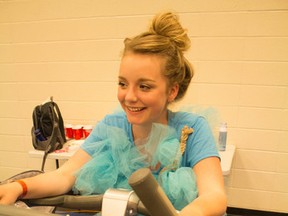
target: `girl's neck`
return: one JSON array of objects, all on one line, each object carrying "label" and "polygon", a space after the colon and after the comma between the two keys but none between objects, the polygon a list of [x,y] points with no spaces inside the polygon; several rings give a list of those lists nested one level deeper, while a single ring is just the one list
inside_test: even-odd
[{"label": "girl's neck", "polygon": [[[132,125],[132,131],[134,143],[136,144],[137,141],[140,141],[141,144],[141,140],[147,140],[147,139],[149,136],[152,126],[153,123],[149,123],[151,124],[139,125]],[[168,111],[166,114],[166,120],[165,118],[162,122],[158,122],[161,124],[168,125]]]},{"label": "girl's neck", "polygon": [[146,138],[149,136],[152,126],[153,125],[138,126],[140,125],[132,125],[132,130],[134,142],[136,141],[148,139]]}]

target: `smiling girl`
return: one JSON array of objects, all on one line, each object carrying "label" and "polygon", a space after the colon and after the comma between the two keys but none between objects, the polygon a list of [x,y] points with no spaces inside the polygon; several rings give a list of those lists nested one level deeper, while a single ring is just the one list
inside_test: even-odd
[{"label": "smiling girl", "polygon": [[[120,188],[129,188],[127,181],[132,172],[142,167],[150,167],[155,177],[161,185],[174,206],[180,210],[179,215],[183,216],[200,215],[224,215],[226,208],[226,197],[218,152],[210,129],[206,120],[202,117],[192,113],[184,112],[173,112],[168,109],[169,105],[183,98],[187,90],[193,75],[192,67],[184,56],[184,52],[190,48],[190,41],[186,31],[182,27],[176,15],[169,12],[155,16],[149,30],[132,38],[127,38],[124,42],[125,46],[120,66],[118,78],[118,99],[124,111],[108,115],[97,125],[76,154],[58,170],[22,180],[26,189],[24,198],[34,198],[52,196],[66,193],[72,189],[81,194],[88,194],[101,193],[110,187]],[[0,187],[0,204],[9,204],[15,202],[19,196],[23,195],[23,186],[15,182]],[[189,134],[184,134],[185,140],[183,141],[183,128],[189,128]]]}]

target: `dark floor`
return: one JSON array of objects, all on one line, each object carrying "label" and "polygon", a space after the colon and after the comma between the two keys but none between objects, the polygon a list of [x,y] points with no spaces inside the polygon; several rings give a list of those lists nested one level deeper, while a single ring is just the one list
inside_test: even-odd
[{"label": "dark floor", "polygon": [[227,212],[227,216],[287,216],[287,213],[270,212],[266,211],[256,210],[247,209],[235,208],[228,207]]},{"label": "dark floor", "polygon": [[[242,216],[243,215],[227,214],[226,216]],[[243,216],[244,216],[244,215]]]},{"label": "dark floor", "polygon": [[[287,214],[283,213],[271,212],[255,210],[248,209],[234,208],[228,207],[226,216],[287,216]],[[65,216],[69,213],[70,216],[93,216],[97,213],[93,212],[95,213],[89,212],[91,213],[77,212],[73,212],[75,213],[70,212],[61,212],[61,207],[60,209],[58,206],[59,212],[56,212],[61,215]]]}]

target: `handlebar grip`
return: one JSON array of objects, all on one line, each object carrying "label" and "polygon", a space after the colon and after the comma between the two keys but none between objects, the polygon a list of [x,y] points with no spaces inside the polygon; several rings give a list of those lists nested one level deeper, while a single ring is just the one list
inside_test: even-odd
[{"label": "handlebar grip", "polygon": [[178,215],[174,207],[156,180],[151,173],[151,171],[147,168],[141,168],[133,173],[130,177],[128,181],[129,184],[135,192],[140,199],[151,215],[152,216],[157,216],[161,215],[170,216],[174,216]]},{"label": "handlebar grip", "polygon": [[36,210],[31,209],[19,208],[12,205],[0,205],[0,210],[1,216],[56,216],[56,214],[46,213],[41,212]]},{"label": "handlebar grip", "polygon": [[103,195],[80,196],[71,195],[62,195],[58,196],[46,198],[30,199],[24,201],[31,205],[46,206],[52,206],[63,207],[73,209],[77,209],[94,210],[101,211],[103,196]]}]

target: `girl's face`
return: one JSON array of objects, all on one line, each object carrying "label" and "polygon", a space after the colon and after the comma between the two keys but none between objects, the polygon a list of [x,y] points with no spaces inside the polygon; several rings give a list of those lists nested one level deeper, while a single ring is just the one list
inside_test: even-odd
[{"label": "girl's face", "polygon": [[175,98],[178,92],[178,84],[168,90],[167,79],[163,76],[162,72],[165,67],[165,62],[164,58],[158,56],[141,54],[130,53],[125,55],[122,59],[120,67],[119,75],[118,99],[127,116],[129,123],[136,125],[151,125],[152,122],[167,124],[167,104]]}]

